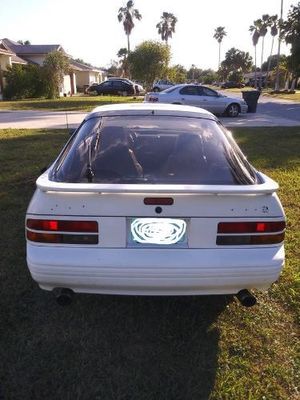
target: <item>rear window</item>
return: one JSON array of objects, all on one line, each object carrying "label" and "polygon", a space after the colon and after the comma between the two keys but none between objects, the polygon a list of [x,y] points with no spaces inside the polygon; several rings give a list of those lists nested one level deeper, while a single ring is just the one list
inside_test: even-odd
[{"label": "rear window", "polygon": [[89,119],[81,127],[78,132],[68,143],[55,164],[50,179],[54,181],[80,183],[86,182],[103,183],[195,184],[222,185],[253,184],[257,182],[256,172],[247,161],[234,141],[224,128],[215,121],[197,118],[166,116],[154,116],[123,116],[96,118]]}]

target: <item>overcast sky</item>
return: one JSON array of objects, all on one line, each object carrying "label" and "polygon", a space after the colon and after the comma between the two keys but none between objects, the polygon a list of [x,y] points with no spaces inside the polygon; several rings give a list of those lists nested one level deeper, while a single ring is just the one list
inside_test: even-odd
[{"label": "overcast sky", "polygon": [[[61,44],[67,53],[76,58],[81,58],[90,63],[97,66],[107,67],[113,59],[117,60],[116,54],[121,47],[126,47],[127,43],[122,24],[118,22],[117,17],[118,9],[126,4],[126,0],[87,0],[83,1],[69,0],[0,0],[0,38],[8,38],[14,40],[29,40],[33,44]],[[234,47],[248,52],[253,56],[253,49],[249,27],[255,19],[259,18],[264,14],[280,14],[280,0],[151,0],[134,0],[135,6],[143,16],[142,21],[137,21],[131,35],[131,49],[145,40],[161,40],[155,27],[164,11],[171,12],[178,18],[175,36],[169,41],[172,53],[171,64],[181,64],[188,68],[193,64],[200,68],[208,68],[217,69],[218,59],[218,43],[213,37],[215,27],[224,26],[227,34],[222,43],[222,59],[229,48]],[[284,18],[292,3],[296,5],[298,1],[284,0]],[[265,41],[265,58],[269,55],[271,43],[270,34]],[[283,45],[283,52],[288,54],[289,50]]]}]

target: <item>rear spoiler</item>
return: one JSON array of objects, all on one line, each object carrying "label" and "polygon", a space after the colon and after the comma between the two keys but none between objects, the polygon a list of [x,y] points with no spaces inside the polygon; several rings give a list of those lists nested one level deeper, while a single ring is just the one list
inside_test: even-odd
[{"label": "rear spoiler", "polygon": [[90,193],[107,193],[138,194],[142,193],[169,194],[201,194],[230,195],[256,195],[271,194],[277,191],[279,186],[276,182],[262,173],[258,173],[262,183],[253,185],[185,185],[179,184],[175,185],[157,184],[110,184],[88,183],[67,183],[50,181],[48,178],[48,171],[47,171],[37,179],[36,184],[38,189],[44,192],[55,192]]}]

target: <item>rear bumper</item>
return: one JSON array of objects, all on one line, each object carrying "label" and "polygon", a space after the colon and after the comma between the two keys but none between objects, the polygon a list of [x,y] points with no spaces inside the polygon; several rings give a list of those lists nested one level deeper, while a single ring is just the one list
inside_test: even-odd
[{"label": "rear bumper", "polygon": [[284,250],[283,246],[269,248],[217,249],[181,249],[171,250],[149,249],[101,249],[90,248],[37,246],[27,243],[27,263],[33,279],[44,289],[51,290],[56,287],[66,287],[71,289],[75,292],[144,295],[170,295],[233,294],[242,289],[267,289],[278,277],[284,262]]}]

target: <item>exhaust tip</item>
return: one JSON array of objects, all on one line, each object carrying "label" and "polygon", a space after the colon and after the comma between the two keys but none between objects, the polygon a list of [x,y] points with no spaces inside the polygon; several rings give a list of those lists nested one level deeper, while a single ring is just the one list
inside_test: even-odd
[{"label": "exhaust tip", "polygon": [[61,306],[66,306],[71,304],[73,300],[74,294],[74,293],[71,289],[65,288],[59,288],[55,294],[57,304],[58,304]]},{"label": "exhaust tip", "polygon": [[255,296],[246,289],[242,289],[244,290],[239,291],[236,295],[237,298],[243,306],[247,307],[251,307],[255,305],[257,302]]}]

